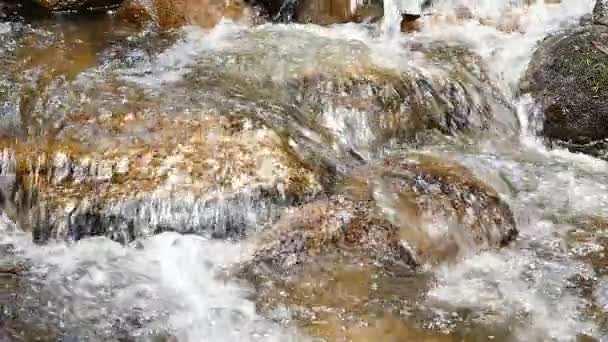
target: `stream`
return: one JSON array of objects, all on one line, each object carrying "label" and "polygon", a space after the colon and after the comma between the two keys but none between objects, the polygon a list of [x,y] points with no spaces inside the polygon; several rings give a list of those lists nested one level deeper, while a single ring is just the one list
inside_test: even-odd
[{"label": "stream", "polygon": [[[143,169],[167,169],[166,187],[227,182],[196,171],[200,154],[188,165],[188,144],[178,139],[210,122],[202,140],[219,142],[207,152],[223,161],[219,166],[235,189],[249,181],[241,161],[252,151],[256,172],[267,178],[281,177],[283,171],[270,171],[265,159],[275,151],[263,144],[272,130],[305,141],[334,165],[347,165],[348,150],[366,162],[410,148],[461,163],[497,191],[510,206],[519,230],[519,237],[507,247],[482,251],[451,262],[406,273],[351,268],[331,270],[310,278],[297,295],[267,310],[260,309],[254,285],[230,277],[231,266],[248,259],[257,233],[267,228],[262,222],[289,203],[267,203],[253,195],[235,204],[213,204],[203,211],[185,195],[172,201],[173,210],[153,201],[135,214],[143,218],[127,230],[118,227],[112,236],[58,227],[34,234],[5,212],[0,218],[0,341],[569,341],[600,341],[608,339],[608,168],[606,161],[546,146],[538,136],[543,122],[532,98],[517,89],[538,41],[553,32],[576,24],[592,11],[593,0],[562,0],[560,4],[513,5],[507,0],[479,1],[468,19],[451,20],[423,17],[418,32],[401,33],[395,15],[386,16],[383,24],[352,23],[331,25],[270,23],[252,25],[224,20],[212,29],[189,26],[166,32],[136,28],[107,15],[0,22],[0,130],[3,141],[31,142],[44,146],[60,141],[72,151],[102,156],[146,156],[141,146],[155,147]],[[490,113],[466,124],[485,127],[482,133],[440,134],[434,131],[408,145],[384,137],[372,119],[379,109],[356,100],[374,91],[362,84],[357,95],[344,90],[331,95],[332,80],[321,90],[306,82],[293,85],[294,78],[314,80],[317,72],[337,78],[390,79],[412,75],[440,80],[463,74],[470,84],[463,101],[474,109],[482,101]],[[462,64],[431,52],[436,46],[461,49],[480,57]],[[177,205],[222,228],[210,234],[196,230]],[[233,127],[218,118],[238,116],[245,132],[231,140],[222,136]],[[498,21],[508,16],[517,29],[507,30],[480,23],[479,18]],[[460,1],[438,1],[432,11],[452,13]],[[144,192],[144,185],[131,188],[128,180],[116,192]],[[177,165],[200,177],[201,181],[169,170]],[[314,120],[291,108],[308,108],[316,112]],[[75,208],[71,200],[52,197],[65,208]],[[454,131],[460,123],[448,123],[441,133]],[[6,271],[13,267],[25,270],[17,275]],[[2,163],[14,158],[5,149]],[[3,163],[1,176],[5,178],[10,167]],[[322,141],[325,134],[332,135],[331,145]],[[157,164],[156,154],[165,155]],[[175,139],[175,147],[164,147]]]}]

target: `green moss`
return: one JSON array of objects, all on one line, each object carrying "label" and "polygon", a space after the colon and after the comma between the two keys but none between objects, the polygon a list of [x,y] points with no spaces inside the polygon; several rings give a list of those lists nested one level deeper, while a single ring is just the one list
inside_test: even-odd
[{"label": "green moss", "polygon": [[593,94],[598,95],[604,92],[608,89],[608,64],[606,63],[608,60],[608,55],[593,46],[585,46],[576,57],[577,61],[574,62],[575,68],[571,71],[579,76],[583,83],[586,83],[588,88],[591,89]]},{"label": "green moss", "polygon": [[571,75],[576,77],[576,86],[582,91],[588,91],[595,96],[605,95],[608,94],[608,54],[603,51],[603,47],[607,45],[608,40],[602,39],[603,35],[591,28],[590,31],[585,31],[569,35],[563,39],[567,41],[557,43],[555,50],[551,52],[556,60],[555,66],[557,72],[561,72],[562,75]]}]

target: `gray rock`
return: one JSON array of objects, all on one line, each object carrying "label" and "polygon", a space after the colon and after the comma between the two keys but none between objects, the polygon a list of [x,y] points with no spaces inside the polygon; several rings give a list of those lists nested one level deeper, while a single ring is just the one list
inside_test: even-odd
[{"label": "gray rock", "polygon": [[606,0],[596,0],[596,3],[593,10],[593,23],[597,25],[603,25],[608,26],[608,1]]}]

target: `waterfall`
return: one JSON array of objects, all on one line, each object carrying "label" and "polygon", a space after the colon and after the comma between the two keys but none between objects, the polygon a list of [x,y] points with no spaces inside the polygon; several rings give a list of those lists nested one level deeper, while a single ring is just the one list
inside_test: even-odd
[{"label": "waterfall", "polygon": [[400,32],[401,26],[402,14],[418,15],[422,13],[423,4],[429,1],[419,0],[384,0],[384,17],[382,25],[382,30],[386,36],[391,37]]},{"label": "waterfall", "polygon": [[382,30],[387,37],[392,37],[400,31],[401,11],[400,13],[399,3],[402,0],[384,0],[384,16],[382,24]]}]

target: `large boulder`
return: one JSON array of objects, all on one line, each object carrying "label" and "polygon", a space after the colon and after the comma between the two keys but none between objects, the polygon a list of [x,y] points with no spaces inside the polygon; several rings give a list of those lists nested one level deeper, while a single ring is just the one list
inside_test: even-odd
[{"label": "large boulder", "polygon": [[428,143],[436,137],[455,136],[484,131],[507,134],[515,132],[512,109],[499,91],[493,87],[489,74],[478,56],[461,47],[438,45],[412,48],[428,61],[432,73],[423,73],[417,68],[405,67],[397,70],[376,64],[368,47],[356,42],[338,45],[334,40],[302,33],[301,38],[307,46],[307,53],[294,57],[291,47],[277,44],[282,30],[258,30],[248,39],[239,40],[237,49],[226,49],[227,58],[220,69],[211,62],[198,65],[188,78],[196,89],[213,89],[222,95],[214,97],[231,99],[222,101],[222,106],[229,105],[241,113],[241,108],[258,108],[243,113],[263,122],[287,137],[303,162],[317,162],[327,169],[338,168],[350,159],[344,157],[354,154],[367,161],[381,155],[386,147],[394,143],[412,146]]},{"label": "large boulder", "polygon": [[111,118],[96,118],[85,114],[71,118],[70,125],[58,136],[48,136],[43,143],[33,139],[2,139],[2,173],[13,176],[15,185],[6,185],[15,208],[7,212],[24,228],[32,230],[35,240],[43,242],[50,238],[78,240],[85,237],[103,235],[125,244],[139,237],[169,230],[226,238],[237,238],[276,216],[280,208],[297,203],[319,190],[314,176],[292,157],[280,138],[271,130],[260,126],[248,127],[242,119],[231,119],[203,113],[191,114],[185,113],[179,117],[145,118],[137,114],[115,115]]},{"label": "large boulder", "polygon": [[[237,268],[236,273],[256,286],[256,302],[260,311],[272,316],[286,308],[303,328],[313,336],[334,337],[358,336],[365,340],[376,337],[383,340],[397,336],[406,340],[418,340],[428,336],[418,331],[408,315],[394,314],[419,310],[412,307],[431,284],[424,274],[427,267],[452,261],[461,256],[485,249],[501,247],[513,240],[518,232],[511,210],[492,188],[478,179],[462,165],[427,154],[410,153],[363,166],[344,178],[335,194],[301,206],[285,213],[273,227],[261,233],[252,243],[252,256]],[[351,330],[362,326],[370,329]],[[430,314],[426,312],[414,317]]]},{"label": "large boulder", "polygon": [[608,130],[605,123],[608,119],[608,40],[608,27],[603,25],[605,18],[604,1],[598,1],[594,11],[593,24],[567,30],[546,38],[540,45],[531,60],[522,86],[523,91],[532,93],[538,101],[544,114],[543,135],[552,141],[563,144],[573,150],[603,157],[604,141],[608,136]]},{"label": "large boulder", "polygon": [[[167,93],[146,95],[141,87],[119,79],[111,70],[122,67],[123,72],[143,55],[132,56],[134,45],[144,44],[146,53],[157,54],[159,41],[146,36],[128,40],[118,39],[109,47],[101,45],[101,50],[88,50],[88,36],[80,35],[82,27],[74,26],[73,30],[60,32],[56,41],[35,32],[12,32],[8,35],[14,39],[0,48],[4,62],[0,68],[6,82],[0,82],[0,150],[2,154],[0,170],[3,207],[23,229],[31,230],[36,241],[43,242],[50,238],[78,240],[90,236],[105,236],[126,243],[143,236],[169,230],[219,237],[238,238],[276,216],[281,208],[313,196],[318,189],[314,175],[295,159],[283,139],[271,129],[246,117],[230,115],[231,111],[207,106],[196,98],[198,91],[189,87],[166,87]],[[93,67],[98,59],[105,61],[103,73]],[[58,51],[66,55],[58,63]],[[206,94],[210,89],[202,89],[199,93]]]},{"label": "large boulder", "polygon": [[297,271],[303,266],[314,263],[321,258],[336,256],[343,260],[360,260],[361,256],[377,260],[401,261],[412,266],[436,263],[479,250],[503,246],[513,240],[518,233],[511,210],[492,188],[475,177],[469,170],[457,163],[437,158],[427,154],[409,154],[404,156],[388,158],[378,163],[363,166],[344,178],[339,187],[337,194],[302,206],[285,214],[273,227],[261,236],[252,260],[248,266],[257,277],[260,271],[266,275],[282,275]]},{"label": "large boulder", "polygon": [[[285,43],[283,26],[262,27],[240,34],[220,51],[196,55],[191,64],[163,65],[161,71],[148,63],[171,43],[172,34],[162,33],[169,41],[151,44],[146,35],[118,41],[103,50],[67,50],[84,57],[58,64],[54,47],[45,36],[26,35],[0,66],[9,82],[2,84],[5,116],[0,121],[0,148],[5,149],[3,172],[15,176],[3,188],[15,204],[11,216],[33,232],[37,242],[53,238],[79,239],[93,235],[104,235],[123,242],[167,230],[238,238],[279,218],[282,209],[315,199],[320,190],[331,193],[343,176],[383,156],[389,148],[406,149],[455,136],[499,129],[500,109],[511,110],[494,88],[477,56],[462,48],[447,46],[419,46],[416,53],[428,57],[432,74],[405,65],[397,70],[376,64],[368,47],[358,42],[337,42],[302,30],[293,42],[308,47],[304,53]],[[40,38],[50,46],[39,51],[44,58],[18,63],[19,54],[34,50]],[[84,44],[70,44],[81,36],[62,35],[62,43],[80,49]],[[179,72],[179,80],[160,83],[175,71]],[[101,68],[93,68],[98,58],[104,61]]]}]

